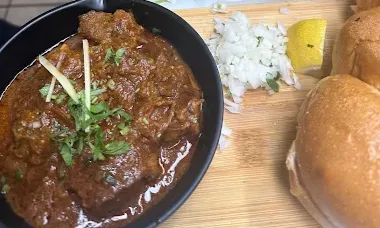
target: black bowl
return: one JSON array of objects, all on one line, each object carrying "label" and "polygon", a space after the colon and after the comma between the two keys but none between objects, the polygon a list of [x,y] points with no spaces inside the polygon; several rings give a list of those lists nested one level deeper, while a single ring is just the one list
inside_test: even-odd
[{"label": "black bowl", "polygon": [[[134,14],[138,23],[148,29],[157,28],[161,31],[161,35],[174,45],[184,60],[191,68],[203,92],[205,101],[203,105],[204,121],[203,131],[191,165],[188,171],[173,189],[156,205],[144,213],[127,227],[154,227],[161,223],[177,210],[193,192],[205,174],[211,162],[216,149],[220,134],[223,116],[223,106],[222,87],[216,65],[211,54],[202,39],[194,29],[181,18],[172,12],[156,4],[140,0],[81,0],[66,4],[51,10],[36,18],[28,23],[0,49],[0,95],[18,72],[31,63],[38,55],[66,37],[76,33],[78,26],[78,16],[92,10],[113,12],[117,9],[131,10]],[[3,197],[0,200],[0,221],[8,227],[29,227],[23,220],[15,215]]]}]

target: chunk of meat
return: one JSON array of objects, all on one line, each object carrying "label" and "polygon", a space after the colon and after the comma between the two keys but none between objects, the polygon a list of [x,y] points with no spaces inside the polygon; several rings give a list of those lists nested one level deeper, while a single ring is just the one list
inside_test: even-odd
[{"label": "chunk of meat", "polygon": [[94,41],[100,42],[109,41],[111,38],[112,33],[113,29],[112,22],[113,24],[113,18],[112,14],[108,13],[91,11],[86,14],[82,15],[79,19],[79,28],[78,30],[79,34],[89,39],[96,40]]},{"label": "chunk of meat", "polygon": [[174,115],[174,109],[175,107],[174,102],[168,99],[159,98],[155,99],[152,99],[150,105],[146,105],[146,103],[138,103],[135,109],[134,116],[139,117],[134,122],[133,127],[139,131],[140,131],[143,136],[151,140],[158,142],[162,134],[167,128],[170,124]]},{"label": "chunk of meat", "polygon": [[[131,151],[120,156],[113,156],[101,162],[88,163],[88,155],[84,154],[81,158],[70,171],[67,183],[70,189],[78,195],[84,208],[88,209],[101,207],[103,203],[114,198],[117,193],[125,189],[130,187],[135,183],[141,180],[143,176],[142,171],[143,167],[142,166],[141,156],[135,151]],[[112,176],[112,182],[107,180],[108,176]],[[81,165],[86,164],[86,160],[89,165]]]},{"label": "chunk of meat", "polygon": [[122,104],[121,108],[129,112],[133,109],[135,101],[135,91],[136,89],[133,83],[125,77],[114,78],[113,80],[115,84],[115,88],[106,93],[110,96],[109,101],[114,107],[120,107],[120,104]]},{"label": "chunk of meat", "polygon": [[92,11],[80,17],[80,21],[79,34],[87,38],[95,41],[100,43],[109,42],[111,41],[113,35],[120,36],[119,39],[127,38],[132,39],[136,39],[136,36],[143,32],[144,28],[136,23],[133,15],[122,10],[117,10],[114,14],[99,12]]}]

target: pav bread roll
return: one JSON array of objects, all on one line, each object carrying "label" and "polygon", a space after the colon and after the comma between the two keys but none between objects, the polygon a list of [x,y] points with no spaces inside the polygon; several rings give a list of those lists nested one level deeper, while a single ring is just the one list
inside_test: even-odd
[{"label": "pav bread roll", "polygon": [[357,6],[356,4],[355,10],[356,12],[363,11],[374,8],[375,7],[380,6],[380,0],[356,0]]},{"label": "pav bread roll", "polygon": [[315,219],[324,227],[349,227],[372,228],[380,226],[380,91],[354,77],[347,75],[337,75],[322,79],[318,84],[309,94],[301,107],[298,119],[298,131],[286,161],[289,172],[292,192]]},{"label": "pav bread roll", "polygon": [[337,37],[334,47],[332,57],[332,70],[331,75],[342,74],[349,74],[360,79],[377,88],[380,89],[380,27],[379,29],[380,21],[380,6],[367,11],[363,11],[356,14],[349,18],[344,25]]}]

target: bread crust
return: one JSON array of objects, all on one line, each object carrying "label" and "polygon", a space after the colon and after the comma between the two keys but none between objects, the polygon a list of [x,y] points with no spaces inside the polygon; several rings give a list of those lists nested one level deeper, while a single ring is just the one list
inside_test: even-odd
[{"label": "bread crust", "polygon": [[378,29],[380,22],[380,6],[366,11],[359,12],[348,19],[339,33],[336,39],[333,51],[332,59],[333,63],[331,75],[342,74],[349,74],[360,79],[365,82],[379,89],[380,89],[380,29]]},{"label": "bread crust", "polygon": [[296,138],[289,152],[287,160],[291,185],[291,191],[318,222],[325,227],[379,227],[380,221],[380,92],[373,87],[349,75],[338,75],[328,77],[320,81],[316,87],[311,91],[301,107],[298,119],[298,130]]},{"label": "bread crust", "polygon": [[356,6],[356,12],[364,11],[369,9],[373,9],[372,8],[380,6],[380,0],[356,0],[357,5]]}]

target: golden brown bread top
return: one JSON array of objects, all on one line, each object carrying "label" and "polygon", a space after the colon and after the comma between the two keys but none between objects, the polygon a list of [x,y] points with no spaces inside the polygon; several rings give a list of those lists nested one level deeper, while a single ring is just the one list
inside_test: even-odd
[{"label": "golden brown bread top", "polygon": [[374,8],[375,7],[380,6],[380,0],[356,0],[357,5],[356,10],[356,12],[363,11]]},{"label": "golden brown bread top", "polygon": [[350,74],[374,86],[378,89],[380,89],[380,31],[379,27],[380,23],[380,7],[357,13],[347,20],[337,37],[334,47],[333,54],[333,67],[331,75],[340,74]]},{"label": "golden brown bread top", "polygon": [[349,75],[339,75],[325,78],[319,82],[318,86],[309,93],[308,97],[303,104],[299,113],[298,122],[299,127],[295,143],[298,176],[316,207],[337,227],[378,227],[380,223],[380,92],[373,87]]}]

